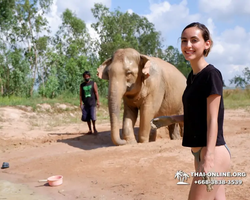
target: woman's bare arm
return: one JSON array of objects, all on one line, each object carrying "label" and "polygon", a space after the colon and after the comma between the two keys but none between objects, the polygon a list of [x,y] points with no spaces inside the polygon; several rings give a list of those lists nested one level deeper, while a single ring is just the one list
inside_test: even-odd
[{"label": "woman's bare arm", "polygon": [[222,96],[216,95],[210,95],[207,99],[207,147],[204,156],[203,170],[207,173],[214,168],[214,154],[216,143],[218,132],[218,114],[221,97]]}]

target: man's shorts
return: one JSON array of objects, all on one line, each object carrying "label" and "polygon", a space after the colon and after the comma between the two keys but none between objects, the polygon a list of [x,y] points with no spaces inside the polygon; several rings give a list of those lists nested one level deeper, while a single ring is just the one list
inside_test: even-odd
[{"label": "man's shorts", "polygon": [[95,121],[96,119],[96,106],[83,106],[82,111],[82,116],[81,120],[85,122],[88,121],[92,120]]}]

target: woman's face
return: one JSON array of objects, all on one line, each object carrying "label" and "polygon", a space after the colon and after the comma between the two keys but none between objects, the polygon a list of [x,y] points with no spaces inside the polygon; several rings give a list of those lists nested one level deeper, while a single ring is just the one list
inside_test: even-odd
[{"label": "woman's face", "polygon": [[202,31],[196,27],[190,27],[192,28],[188,28],[182,33],[181,40],[181,49],[184,56],[186,60],[191,61],[198,59],[204,56],[203,54],[204,50],[209,48],[210,46],[210,41],[205,42],[202,35]]}]

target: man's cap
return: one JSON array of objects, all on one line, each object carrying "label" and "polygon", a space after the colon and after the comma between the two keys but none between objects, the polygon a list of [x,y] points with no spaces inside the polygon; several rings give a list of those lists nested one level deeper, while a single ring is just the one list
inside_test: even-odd
[{"label": "man's cap", "polygon": [[89,71],[86,71],[82,74],[84,75],[82,76],[87,75],[91,76]]}]

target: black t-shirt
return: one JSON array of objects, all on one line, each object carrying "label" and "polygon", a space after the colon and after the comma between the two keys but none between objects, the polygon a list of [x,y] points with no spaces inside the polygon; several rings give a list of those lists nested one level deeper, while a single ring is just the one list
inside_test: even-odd
[{"label": "black t-shirt", "polygon": [[87,82],[89,83],[83,82],[80,86],[82,93],[82,100],[85,106],[96,106],[96,97],[94,91],[94,82],[92,81]]},{"label": "black t-shirt", "polygon": [[218,133],[217,137],[216,146],[224,145],[225,141],[223,135],[224,108],[223,95],[223,81],[222,76],[219,70],[212,65],[208,64],[201,72],[194,76],[192,70],[187,79],[187,85],[182,98],[184,109],[184,131],[182,145],[189,147],[202,147],[207,145],[207,98],[209,95],[216,94],[221,95],[221,99],[219,108],[218,119]]}]

